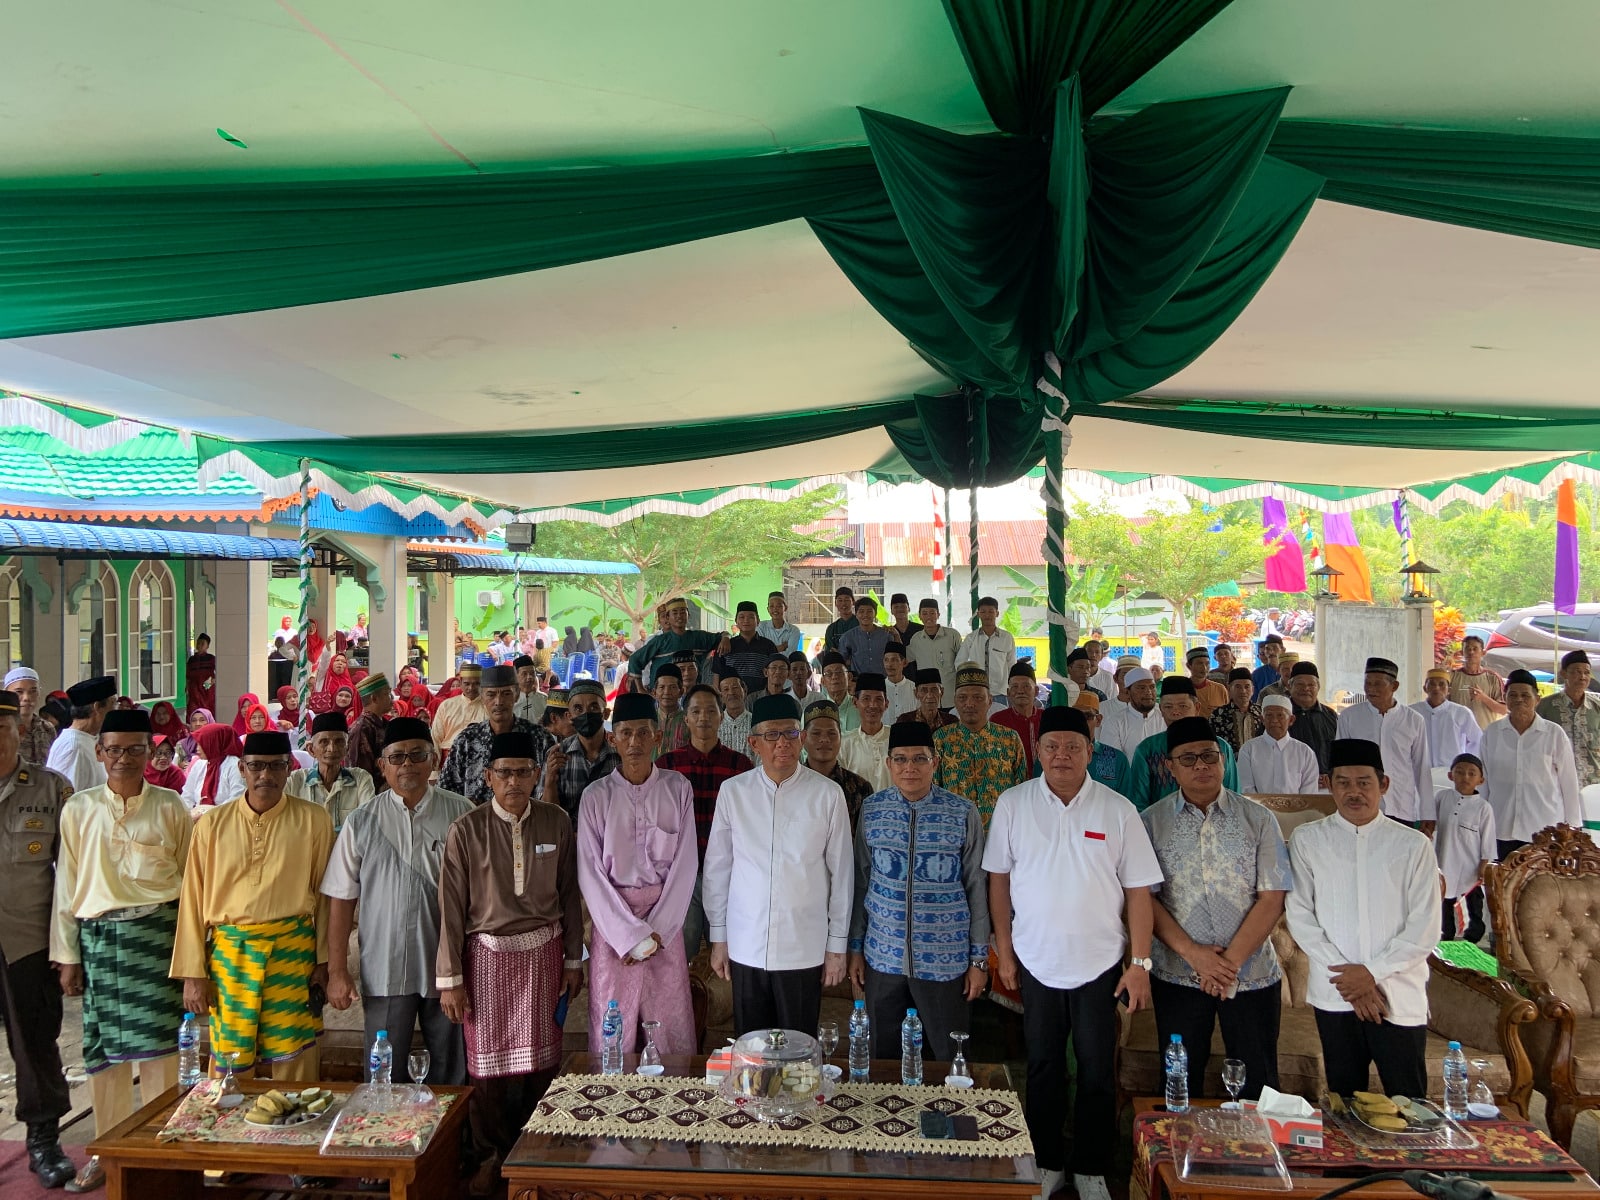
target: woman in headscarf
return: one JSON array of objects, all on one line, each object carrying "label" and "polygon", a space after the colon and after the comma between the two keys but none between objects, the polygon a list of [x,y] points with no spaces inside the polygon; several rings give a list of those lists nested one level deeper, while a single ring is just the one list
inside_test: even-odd
[{"label": "woman in headscarf", "polygon": [[186,689],[186,708],[191,714],[199,708],[210,712],[216,709],[216,658],[210,651],[211,640],[207,634],[201,633],[194,640],[194,652],[188,658],[185,669]]},{"label": "woman in headscarf", "polygon": [[269,709],[260,703],[255,703],[244,714],[245,730],[240,734],[241,738],[252,733],[261,733],[275,728]]},{"label": "woman in headscarf", "polygon": [[231,726],[213,723],[205,726],[194,735],[201,757],[190,769],[181,793],[192,814],[198,816],[205,808],[237,799],[245,793],[245,784],[239,764],[242,746],[239,736]]},{"label": "woman in headscarf", "polygon": [[276,697],[279,707],[277,718],[278,726],[286,731],[293,730],[299,726],[301,715],[299,704],[298,690],[293,685],[284,685],[278,689]]},{"label": "woman in headscarf", "polygon": [[[356,689],[356,681],[349,672],[347,657],[343,653],[335,652],[330,659],[329,666],[317,689],[317,695],[325,699],[322,708],[313,703],[313,711],[320,713],[337,709],[348,710],[351,722],[360,715],[361,707]],[[350,692],[354,704],[335,702],[336,694],[346,689]]]},{"label": "woman in headscarf", "polygon": [[359,694],[353,686],[341,686],[334,690],[334,708],[345,713],[348,724],[353,724],[360,714]]},{"label": "woman in headscarf", "polygon": [[212,710],[198,707],[189,714],[186,735],[179,740],[177,748],[179,765],[185,767],[196,756],[197,750],[196,735],[201,728],[216,722]]},{"label": "woman in headscarf", "polygon": [[317,621],[313,618],[308,619],[306,641],[306,647],[309,661],[314,666],[320,661],[324,646],[324,640],[319,634]]},{"label": "woman in headscarf", "polygon": [[186,782],[185,773],[174,764],[175,740],[167,734],[156,733],[152,737],[152,749],[150,759],[144,771],[144,779],[151,785],[181,792]]},{"label": "woman in headscarf", "polygon": [[151,709],[152,735],[168,737],[171,750],[175,753],[178,742],[188,734],[171,701],[162,700],[156,702]]},{"label": "woman in headscarf", "polygon": [[570,625],[564,627],[564,638],[561,646],[560,653],[569,657],[578,651],[578,640],[575,628]]},{"label": "woman in headscarf", "polygon": [[594,653],[598,654],[598,649],[595,642],[592,631],[589,627],[585,626],[578,635],[576,646],[576,652],[582,654]]},{"label": "woman in headscarf", "polygon": [[242,738],[248,731],[246,723],[246,716],[251,708],[260,704],[260,698],[253,693],[245,693],[239,697],[237,710],[231,726],[236,734]]}]

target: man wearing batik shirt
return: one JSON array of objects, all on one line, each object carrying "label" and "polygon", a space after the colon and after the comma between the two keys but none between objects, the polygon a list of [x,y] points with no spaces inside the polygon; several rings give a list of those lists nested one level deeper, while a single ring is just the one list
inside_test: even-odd
[{"label": "man wearing batik shirt", "polygon": [[1263,1086],[1279,1086],[1277,1047],[1281,1008],[1281,971],[1269,939],[1292,883],[1287,847],[1273,812],[1224,786],[1210,722],[1191,716],[1171,723],[1166,732],[1168,758],[1177,789],[1141,814],[1164,879],[1153,888],[1154,947],[1151,986],[1159,1046],[1166,1046],[1176,1034],[1188,1049],[1190,1096],[1203,1097],[1213,1030],[1219,1021],[1227,1055],[1246,1062],[1245,1098],[1257,1099]]},{"label": "man wearing batik shirt", "polygon": [[1228,703],[1213,710],[1210,719],[1214,734],[1226,743],[1236,752],[1264,731],[1263,717],[1259,704],[1254,701],[1254,687],[1249,670],[1239,667],[1231,670],[1228,683]]},{"label": "man wearing batik shirt", "polygon": [[[735,752],[722,743],[719,736],[721,712],[716,695],[708,685],[697,685],[688,696],[685,718],[691,738],[687,746],[660,755],[656,761],[658,769],[676,771],[689,780],[693,797],[698,860],[703,865],[707,842],[714,817],[719,789],[724,781],[753,768],[751,759],[744,754]],[[698,954],[706,927],[702,894],[702,882],[698,874],[683,926],[686,957],[692,959]]]},{"label": "man wearing batik shirt", "polygon": [[555,747],[554,738],[546,731],[516,716],[514,710],[519,693],[515,668],[503,665],[485,668],[482,675],[482,697],[487,715],[485,719],[468,726],[457,735],[451,755],[439,774],[439,787],[466,797],[476,804],[486,803],[492,794],[486,775],[493,738],[501,733],[520,732],[528,734],[535,749],[536,764],[542,769],[546,756]]},{"label": "man wearing batik shirt", "polygon": [[1586,651],[1576,650],[1565,655],[1561,661],[1560,679],[1562,690],[1539,701],[1537,715],[1560,726],[1571,743],[1581,787],[1600,782],[1600,696],[1587,690],[1593,674]]},{"label": "man wearing batik shirt", "polygon": [[384,743],[384,730],[392,714],[394,703],[393,692],[385,674],[378,672],[366,676],[357,683],[356,690],[361,703],[361,714],[349,729],[346,765],[365,771],[375,784],[383,779],[378,763]]},{"label": "man wearing batik shirt", "polygon": [[319,891],[334,837],[328,813],[314,803],[284,793],[292,759],[287,733],[269,731],[246,734],[240,763],[247,790],[237,801],[206,808],[195,823],[180,898],[170,975],[183,981],[183,1006],[198,1016],[209,1011],[212,1056],[234,1051],[245,1074],[260,1061],[273,1079],[313,1081],[320,1078],[317,1042],[321,1019],[310,1011],[310,988],[325,985],[328,959],[328,901]]},{"label": "man wearing batik shirt", "polygon": [[614,770],[620,761],[616,751],[607,738],[605,729],[606,705],[604,688],[597,680],[578,680],[571,688],[568,703],[574,733],[547,752],[536,796],[544,802],[558,804],[575,822],[583,792],[590,783]]},{"label": "man wearing batik shirt", "polygon": [[657,666],[680,661],[679,654],[685,654],[698,664],[708,653],[727,651],[729,638],[724,634],[688,629],[688,603],[684,597],[674,597],[663,606],[664,629],[647,640],[627,661],[627,674],[653,691]]},{"label": "man wearing batik shirt", "polygon": [[19,702],[19,753],[22,760],[42,766],[46,763],[51,746],[57,735],[56,729],[52,723],[43,719],[38,712],[41,692],[39,677],[36,671],[26,665],[12,668],[4,677],[4,689],[15,695]]},{"label": "man wearing batik shirt", "polygon": [[806,766],[839,786],[845,795],[852,836],[866,798],[877,790],[871,781],[844,767],[839,760],[843,739],[839,712],[829,700],[814,700],[805,710],[803,718],[803,744]]},{"label": "man wearing batik shirt", "polygon": [[999,794],[1029,778],[1021,742],[1014,731],[989,723],[991,699],[987,669],[978,663],[963,663],[957,668],[955,702],[957,723],[936,731],[933,736],[939,759],[937,775],[939,785],[974,802],[986,827]]},{"label": "man wearing batik shirt", "polygon": [[[1130,759],[1128,798],[1141,812],[1175,789],[1176,784],[1168,762],[1165,728],[1139,743]],[[1192,681],[1186,676],[1169,675],[1162,680],[1159,712],[1166,727],[1179,720],[1196,716]],[[1231,746],[1223,738],[1214,738],[1223,774],[1224,786],[1236,790],[1238,786],[1236,757]]]},{"label": "man wearing batik shirt", "polygon": [[[194,823],[178,793],[150,785],[143,776],[152,749],[150,716],[144,708],[108,712],[99,736],[99,753],[108,773],[108,783],[75,794],[61,810],[50,952],[66,996],[83,995],[83,1062],[89,1075],[97,1136],[103,1136],[134,1113],[133,1064],[139,1062],[141,1100],[148,1104],[177,1082],[177,1064],[170,1028],[172,1013],[182,1012],[182,987],[168,975],[176,926],[178,896]],[[104,1175],[95,1156],[77,1177],[75,1191],[100,1186]]]},{"label": "man wearing batik shirt", "polygon": [[933,785],[936,763],[931,729],[912,721],[891,729],[888,760],[893,783],[868,799],[855,840],[855,879],[849,965],[852,981],[863,990],[874,1036],[873,1058],[893,1057],[899,1042],[899,1018],[912,1006],[923,1020],[925,1046],[949,1045],[949,1034],[970,1028],[970,1005],[987,987],[989,925],[986,876],[982,866],[983,834],[981,819],[973,802]]},{"label": "man wearing batik shirt", "polygon": [[1007,707],[990,716],[991,722],[1014,732],[1022,743],[1027,774],[1031,777],[1034,770],[1039,723],[1042,710],[1038,704],[1037,680],[1031,660],[1021,659],[1010,666],[1006,689]]},{"label": "man wearing batik shirt", "polygon": [[554,1017],[561,994],[574,1001],[583,988],[583,919],[572,824],[562,807],[532,801],[538,773],[535,743],[527,732],[514,730],[493,736],[487,773],[492,798],[450,826],[440,869],[440,933],[436,974],[441,1006],[451,1020],[465,1026],[471,1135],[479,1170],[472,1182],[472,1194],[489,1195],[499,1179],[500,1166],[560,1066],[563,1034]]},{"label": "man wearing batik shirt", "polygon": [[622,1019],[621,1038],[624,1053],[635,1053],[642,1021],[657,1021],[656,1046],[664,1054],[690,1055],[698,1051],[682,931],[698,872],[694,803],[690,784],[679,772],[661,769],[654,761],[660,723],[651,697],[633,692],[619,696],[613,710],[611,739],[622,761],[615,771],[588,786],[582,798],[576,835],[579,883],[591,921],[589,1042],[592,1054],[601,1054],[603,1025],[609,1001],[617,1001]]},{"label": "man wearing batik shirt", "polygon": [[910,710],[903,712],[897,717],[895,723],[917,721],[927,725],[936,732],[944,727],[958,723],[957,718],[942,707],[944,689],[941,675],[937,669],[929,667],[916,670],[913,675],[916,706]]}]

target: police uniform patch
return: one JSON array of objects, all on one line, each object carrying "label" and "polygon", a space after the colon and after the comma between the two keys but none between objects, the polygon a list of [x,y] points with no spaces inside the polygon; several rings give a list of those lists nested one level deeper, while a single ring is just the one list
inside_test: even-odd
[{"label": "police uniform patch", "polygon": [[42,843],[38,841],[28,843],[27,852],[32,855],[38,854],[42,851],[43,847]]},{"label": "police uniform patch", "polygon": [[29,818],[25,824],[25,828],[29,830],[42,830],[44,827],[44,822],[38,818]]},{"label": "police uniform patch", "polygon": [[30,778],[28,771],[23,769],[18,772],[17,779],[17,783],[22,784],[28,783]]}]

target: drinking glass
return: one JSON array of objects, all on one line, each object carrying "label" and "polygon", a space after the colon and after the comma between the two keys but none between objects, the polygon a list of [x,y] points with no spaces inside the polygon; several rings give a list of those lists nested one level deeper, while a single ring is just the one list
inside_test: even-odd
[{"label": "drinking glass", "polygon": [[1470,1061],[1470,1068],[1475,1081],[1469,1093],[1468,1112],[1473,1117],[1481,1119],[1493,1119],[1499,1116],[1499,1109],[1487,1077],[1489,1062],[1482,1058],[1475,1058]]},{"label": "drinking glass", "polygon": [[1222,1071],[1222,1081],[1231,1099],[1225,1107],[1240,1108],[1238,1098],[1246,1082],[1247,1074],[1245,1061],[1230,1058],[1225,1060]]},{"label": "drinking glass", "polygon": [[411,1051],[408,1055],[407,1062],[408,1072],[412,1083],[419,1085],[424,1083],[431,1066],[431,1053],[425,1049]]},{"label": "drinking glass", "polygon": [[835,1078],[835,1070],[828,1061],[837,1049],[840,1036],[838,1022],[830,1020],[821,1022],[818,1029],[818,1043],[825,1056],[824,1073],[830,1079]]},{"label": "drinking glass", "polygon": [[955,1052],[949,1072],[952,1077],[963,1078],[970,1078],[969,1068],[964,1055],[964,1044],[970,1035],[966,1032],[952,1032],[949,1036],[955,1044]]},{"label": "drinking glass", "polygon": [[642,1022],[644,1044],[640,1054],[637,1073],[641,1075],[659,1075],[664,1073],[664,1066],[654,1039],[662,1023],[653,1019]]},{"label": "drinking glass", "polygon": [[[224,1051],[219,1054],[223,1068],[222,1080],[218,1098],[219,1104],[229,1107],[242,1103],[242,1094],[235,1074],[238,1051]],[[240,1097],[230,1101],[228,1097]]]}]

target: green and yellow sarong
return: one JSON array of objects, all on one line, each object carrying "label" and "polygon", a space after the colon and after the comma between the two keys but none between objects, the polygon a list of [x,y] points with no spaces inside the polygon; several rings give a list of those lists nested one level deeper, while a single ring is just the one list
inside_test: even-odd
[{"label": "green and yellow sarong", "polygon": [[85,983],[82,1017],[84,1065],[91,1075],[113,1064],[173,1055],[176,1031],[183,1014],[182,981],[168,976],[179,907],[174,900],[130,919],[97,918],[79,922],[79,944]]},{"label": "green and yellow sarong", "polygon": [[322,1023],[309,1010],[309,978],[316,965],[317,945],[314,924],[306,915],[266,922],[214,927],[209,971],[218,995],[209,1020],[213,1056],[231,1051],[237,1054],[236,1067],[243,1069],[259,1060],[269,1063],[292,1058],[315,1044]]}]

